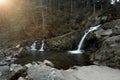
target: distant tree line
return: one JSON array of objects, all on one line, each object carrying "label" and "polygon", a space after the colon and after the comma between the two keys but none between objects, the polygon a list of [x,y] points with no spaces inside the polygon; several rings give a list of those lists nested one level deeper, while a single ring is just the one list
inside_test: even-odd
[{"label": "distant tree line", "polygon": [[[49,34],[50,35],[55,36],[59,34],[61,33],[59,32],[65,33],[66,33],[70,30],[72,30],[71,27],[67,27],[70,26],[75,26],[76,19],[78,23],[82,20],[87,16],[90,14],[96,13],[98,11],[105,12],[111,5],[113,6],[117,6],[115,5],[120,3],[119,2],[118,0],[114,0],[116,4],[111,4],[111,1],[113,0],[19,0],[12,0],[11,2],[13,1],[13,6],[12,4],[11,8],[3,10],[1,6],[0,11],[0,29],[6,28],[6,27],[10,29],[10,27],[12,31],[13,29],[17,30],[21,30],[23,34],[28,36],[31,37],[43,37]],[[38,34],[42,36],[35,35]],[[54,27],[54,31],[53,29]],[[56,32],[57,30],[58,32]],[[59,28],[61,29],[58,29]]]}]

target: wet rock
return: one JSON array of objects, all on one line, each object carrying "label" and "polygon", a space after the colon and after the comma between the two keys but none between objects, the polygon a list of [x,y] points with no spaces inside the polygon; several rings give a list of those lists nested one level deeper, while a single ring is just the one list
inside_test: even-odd
[{"label": "wet rock", "polygon": [[[116,69],[117,70],[103,66],[99,66],[91,65],[93,66],[88,66],[84,67],[86,66],[80,67],[78,67],[78,70],[76,70],[70,69],[66,71],[62,71],[62,74],[65,75],[65,80],[68,80],[69,77],[69,80],[97,80],[95,79],[100,80],[119,80],[120,78],[118,75],[119,73],[120,75],[120,71]],[[117,77],[112,77],[112,76],[116,76]],[[92,71],[92,75],[91,73]]]},{"label": "wet rock", "polygon": [[99,29],[101,30],[97,30],[95,33],[97,38],[103,38],[103,37],[112,35],[112,29],[106,29],[108,30]]},{"label": "wet rock", "polygon": [[4,53],[0,50],[0,58],[1,58],[5,57]]},{"label": "wet rock", "polygon": [[9,79],[12,75],[9,71],[9,66],[5,65],[7,66],[0,66],[0,80],[9,80]]},{"label": "wet rock", "polygon": [[46,50],[58,50],[56,51],[68,50],[72,49],[76,47],[80,40],[81,34],[83,32],[77,31],[72,32],[61,36],[59,36],[51,39],[47,39],[45,42],[46,45],[45,46]]},{"label": "wet rock", "polygon": [[105,22],[106,21],[108,17],[106,16],[102,16],[101,19],[102,22]]},{"label": "wet rock", "polygon": [[83,48],[81,49],[85,50],[85,54],[88,54],[96,52],[99,48],[100,48],[102,39],[100,38],[101,36],[99,38],[96,36],[97,35],[93,33],[95,32],[92,32],[89,34],[88,35],[86,38],[86,41],[85,39],[83,46],[82,44]]},{"label": "wet rock", "polygon": [[[104,66],[94,66],[96,65],[86,66],[80,67],[76,66],[76,69],[60,70],[55,69],[45,65],[44,64],[40,65],[36,64],[38,65],[33,65],[27,69],[27,73],[28,75],[26,77],[27,80],[69,80],[67,79],[72,80],[97,80],[95,79],[102,80],[118,80],[120,79],[119,74],[120,76],[120,70],[116,69],[109,68]],[[91,73],[92,71],[92,75]]]},{"label": "wet rock", "polygon": [[21,77],[19,77],[18,80],[27,80],[25,78]]},{"label": "wet rock", "polygon": [[16,59],[16,58],[12,56],[9,56],[5,58],[5,61],[11,63],[13,63]]},{"label": "wet rock", "polygon": [[15,46],[17,47],[15,48],[20,48],[22,46],[19,44]]},{"label": "wet rock", "polygon": [[0,78],[2,76],[2,72],[0,72]]},{"label": "wet rock", "polygon": [[103,29],[107,30],[108,29],[114,29],[116,25],[119,25],[120,21],[120,19],[116,19],[118,20],[115,20],[108,22],[104,24],[103,25]]},{"label": "wet rock", "polygon": [[[46,64],[42,64],[38,65],[39,64],[35,65],[32,65],[32,66],[28,68],[27,73],[28,75],[25,77],[29,80],[64,80],[63,77],[63,76],[60,72],[59,70],[55,69],[45,65]],[[59,76],[58,77],[58,75],[59,75]]]},{"label": "wet rock", "polygon": [[12,56],[7,56],[6,59],[6,61],[8,61],[12,60]]},{"label": "wet rock", "polygon": [[113,31],[113,35],[120,35],[120,19],[119,21],[114,27]]},{"label": "wet rock", "polygon": [[10,67],[10,71],[18,72],[20,70],[24,68],[20,65],[15,64],[11,64]]},{"label": "wet rock", "polygon": [[24,77],[28,74],[26,74],[26,69],[28,68],[23,68],[17,71],[18,72],[13,71],[12,73],[14,73],[10,79],[8,80],[18,80],[19,78],[22,79],[19,77]]},{"label": "wet rock", "polygon": [[4,59],[0,61],[0,66],[3,66],[9,64],[9,63],[4,60],[6,59]]},{"label": "wet rock", "polygon": [[11,48],[7,49],[1,49],[0,52],[0,58],[14,57],[12,56],[16,55],[16,50],[14,50]]},{"label": "wet rock", "polygon": [[53,67],[54,67],[54,64],[50,61],[46,60],[45,59],[43,63],[48,66]]},{"label": "wet rock", "polygon": [[16,56],[23,57],[28,55],[29,53],[29,51],[25,48],[27,47],[21,47],[18,51],[16,55]]},{"label": "wet rock", "polygon": [[102,25],[104,26],[103,29],[107,30],[108,29],[112,29],[112,35],[120,35],[120,19],[116,19],[118,20],[114,20],[110,22],[108,22]]},{"label": "wet rock", "polygon": [[119,51],[120,47],[120,19],[116,19],[118,20],[114,20],[110,22],[108,22],[102,25],[104,26],[102,28],[104,29],[100,29],[97,31],[95,31],[96,37],[100,40],[102,41],[100,42],[96,43],[101,45],[100,46],[97,50],[98,51],[93,52],[93,54],[91,55],[91,59],[95,65],[97,61],[97,65],[102,65],[118,68],[120,68],[120,49]]},{"label": "wet rock", "polygon": [[32,66],[32,64],[30,63],[29,63],[24,66],[28,68]]},{"label": "wet rock", "polygon": [[1,49],[0,52],[0,56],[3,57],[11,55],[11,51],[7,49]]},{"label": "wet rock", "polygon": [[108,39],[104,40],[100,49],[101,50],[99,50],[95,53],[93,59],[94,57],[94,61],[98,61],[99,63],[99,64],[108,66],[113,67],[120,68],[120,35],[116,36],[110,37]]},{"label": "wet rock", "polygon": [[9,66],[0,66],[0,70],[1,74],[3,74],[8,71],[9,71]]},{"label": "wet rock", "polygon": [[12,63],[17,59],[11,56],[7,56],[9,57],[1,58],[0,61],[0,66],[8,65]]},{"label": "wet rock", "polygon": [[42,66],[38,65],[34,65],[30,67],[30,69],[29,67],[27,71],[28,77],[33,79],[34,80],[48,80],[49,78],[48,77],[51,71],[51,67],[50,67],[43,65]]}]

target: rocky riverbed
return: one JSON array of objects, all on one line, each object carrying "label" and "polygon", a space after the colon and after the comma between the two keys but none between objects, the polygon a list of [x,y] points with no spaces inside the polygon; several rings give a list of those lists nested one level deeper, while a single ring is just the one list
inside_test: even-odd
[{"label": "rocky riverbed", "polygon": [[[70,69],[66,70],[61,70],[55,69],[53,64],[52,63],[48,61],[44,61],[43,63],[41,62],[35,62],[27,64],[24,66],[20,66],[22,65],[15,64],[0,66],[0,80],[69,80],[67,79],[72,80],[120,80],[120,70],[116,69],[114,69],[104,66],[95,66],[97,65],[85,66],[81,67],[75,66]],[[49,66],[47,65],[48,63],[49,65]]]},{"label": "rocky riverbed", "polygon": [[[0,80],[120,80],[120,0],[10,0],[12,1],[6,0],[0,0]],[[80,49],[83,54],[73,54],[67,53],[72,50],[76,50],[76,48],[78,52]],[[97,25],[102,25],[97,30],[89,32],[90,28]],[[82,38],[83,43],[81,47],[77,49],[79,43]],[[90,33],[85,36],[83,35],[88,32]],[[43,50],[45,52],[39,52]]]},{"label": "rocky riverbed", "polygon": [[[0,80],[69,80],[97,80],[120,80],[120,76],[119,78],[120,72],[120,48],[120,20],[118,19],[116,20],[115,20],[102,24],[102,27],[97,30],[89,34],[84,42],[83,48],[85,51],[84,55],[85,54],[89,55],[90,61],[91,63],[95,65],[83,66],[73,66],[66,70],[60,70],[56,69],[54,64],[52,62],[48,61],[41,62],[37,61],[36,62],[28,63],[24,65],[16,64],[14,62],[16,59],[16,57],[24,57],[28,55],[29,53],[29,49],[30,45],[36,40],[30,41],[26,41],[18,43],[18,44],[22,44],[18,47],[14,47],[6,49],[1,49],[0,52]],[[75,47],[79,41],[81,39],[77,39],[82,36],[78,34],[80,33],[80,31],[76,31],[60,36],[50,39],[45,40],[45,49],[46,51],[55,50],[57,51],[64,50],[62,51],[66,50],[75,49]],[[38,40],[37,46],[41,44],[40,42],[42,41]]]}]

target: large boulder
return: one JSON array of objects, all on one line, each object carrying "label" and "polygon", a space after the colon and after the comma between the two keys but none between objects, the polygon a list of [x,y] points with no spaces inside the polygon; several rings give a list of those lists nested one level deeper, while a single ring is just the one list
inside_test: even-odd
[{"label": "large boulder", "polygon": [[[10,69],[9,71],[10,67],[6,65],[4,66],[0,66],[0,80],[11,80],[11,77],[16,73],[10,72]],[[13,80],[13,79],[12,78],[12,80]]]},{"label": "large boulder", "polygon": [[[97,66],[93,65],[89,66],[85,66],[81,67],[75,66],[74,69],[63,70],[59,70],[54,68],[48,67],[50,66],[35,64],[37,65],[33,65],[27,69],[27,73],[28,75],[26,76],[26,80],[69,80],[67,79],[72,80],[120,80],[120,70],[116,69],[108,68],[110,67],[101,66]],[[92,71],[92,75],[91,73]]]},{"label": "large boulder", "polygon": [[116,36],[110,37],[103,42],[101,47],[100,50],[97,51],[94,55],[94,60],[99,62],[99,64],[106,65],[111,67],[115,67],[120,68],[120,35],[118,36]]},{"label": "large boulder", "polygon": [[97,38],[103,38],[105,36],[110,36],[112,33],[112,29],[106,29],[108,30],[101,29],[95,32]]},{"label": "large boulder", "polygon": [[68,33],[64,35],[49,39],[47,39],[45,44],[47,45],[45,46],[47,50],[58,50],[56,51],[69,50],[75,48],[77,45],[79,43],[82,32],[83,31],[73,31],[75,32]]},{"label": "large boulder", "polygon": [[110,22],[108,22],[104,24],[103,25],[103,29],[107,30],[108,29],[112,29],[113,32],[112,35],[120,35],[120,19],[116,19],[118,20],[114,20]]},{"label": "large boulder", "polygon": [[102,42],[100,43],[102,43],[100,48],[95,52],[91,55],[91,59],[95,64],[104,65],[116,68],[120,68],[120,20],[115,20],[104,24],[103,29],[96,31],[95,34],[96,34],[98,39],[101,39]]},{"label": "large boulder", "polygon": [[120,21],[120,19],[116,19],[118,20],[113,20],[109,22],[107,22],[103,24],[103,28],[106,30],[107,29],[111,29],[109,28],[114,29],[116,25],[119,25]]}]

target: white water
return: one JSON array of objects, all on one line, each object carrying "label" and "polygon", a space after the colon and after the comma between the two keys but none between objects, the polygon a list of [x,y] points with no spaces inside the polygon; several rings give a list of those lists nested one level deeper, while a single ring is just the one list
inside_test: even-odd
[{"label": "white water", "polygon": [[36,42],[38,41],[36,41],[30,46],[32,47],[30,47],[32,51],[36,51],[37,50],[36,47]]},{"label": "white water", "polygon": [[114,5],[116,1],[115,0],[111,0],[110,4]]},{"label": "white water", "polygon": [[120,2],[120,0],[117,0],[117,2]]},{"label": "white water", "polygon": [[81,54],[85,51],[83,50],[81,50],[81,48],[86,37],[89,33],[89,32],[97,30],[101,25],[96,25],[98,26],[90,27],[90,29],[86,32],[85,33],[80,42],[78,46],[77,50],[69,51],[68,52],[72,54]]},{"label": "white water", "polygon": [[39,51],[43,52],[44,50],[44,40],[42,40],[42,44],[40,50]]}]

